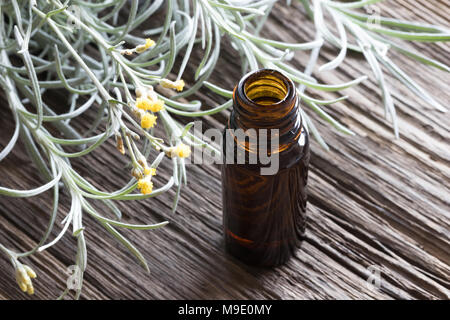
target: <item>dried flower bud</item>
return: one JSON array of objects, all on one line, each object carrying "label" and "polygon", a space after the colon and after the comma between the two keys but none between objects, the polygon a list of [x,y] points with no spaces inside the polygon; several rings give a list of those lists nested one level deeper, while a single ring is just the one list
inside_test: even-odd
[{"label": "dried flower bud", "polygon": [[125,150],[123,140],[121,135],[120,134],[117,134],[115,135],[116,139],[116,147],[118,151],[122,154],[125,154]]},{"label": "dried flower bud", "polygon": [[142,156],[138,158],[137,161],[142,167],[146,167],[147,165],[147,159],[146,161],[145,157]]},{"label": "dried flower bud", "polygon": [[138,180],[142,178],[143,176],[142,171],[138,168],[133,168],[131,171],[131,175]]}]

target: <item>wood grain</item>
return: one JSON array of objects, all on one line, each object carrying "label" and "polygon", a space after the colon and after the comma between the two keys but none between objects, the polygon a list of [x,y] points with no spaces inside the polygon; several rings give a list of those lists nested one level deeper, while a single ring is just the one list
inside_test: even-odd
[{"label": "wood grain", "polygon": [[[89,256],[82,298],[89,299],[435,299],[448,299],[450,286],[450,117],[434,110],[418,99],[391,77],[387,81],[394,87],[401,138],[396,140],[389,122],[384,117],[379,90],[372,76],[358,87],[344,90],[350,97],[347,101],[330,106],[327,111],[358,134],[351,137],[336,132],[308,110],[331,149],[328,153],[313,142],[309,183],[308,227],[304,244],[286,265],[272,269],[260,269],[247,266],[226,255],[223,251],[220,172],[217,166],[188,166],[188,186],[183,190],[177,212],[170,213],[174,190],[152,200],[117,203],[124,213],[123,221],[133,223],[149,223],[170,220],[168,227],[153,231],[123,231],[125,235],[142,250],[151,270],[150,274],[145,273],[125,249],[89,218],[85,218],[87,242]],[[0,197],[0,243],[20,251],[30,249],[42,236],[50,210],[50,192],[28,200]],[[74,262],[74,240],[67,235],[54,247],[29,259],[25,263],[32,265],[39,277],[35,282],[36,293],[31,299],[53,299],[65,288],[66,267]],[[125,159],[115,150],[113,140],[81,160],[75,158],[73,166],[94,184],[108,190],[120,188],[129,177]],[[314,39],[314,28],[299,5],[295,11],[281,2],[276,5],[264,31],[265,36],[288,41],[304,41]],[[383,15],[449,26],[450,10],[447,1],[398,1],[388,0],[379,5]],[[391,57],[445,106],[450,102],[450,78],[445,72],[424,66],[392,52]],[[0,165],[0,181],[2,185],[27,189],[42,183],[20,144]],[[351,55],[338,70],[315,75],[323,83],[338,83],[370,72],[367,63],[359,55]],[[224,44],[217,72],[212,77],[210,81],[231,89],[240,77],[240,68],[236,63],[236,53]],[[30,299],[17,288],[11,266],[4,256],[0,256],[0,299]],[[450,60],[449,44],[412,43],[408,45],[447,64]],[[13,122],[4,98],[0,98],[0,147],[4,147],[13,131]],[[366,281],[370,275],[369,265],[381,268],[382,287],[368,286]],[[227,111],[216,116],[204,118],[204,129],[211,127],[222,128]],[[209,107],[223,101],[204,89],[196,96]],[[320,57],[319,66],[335,56],[338,52],[326,46]],[[297,54],[292,63],[302,69],[309,58],[306,52]],[[69,210],[68,197],[63,195],[58,220]],[[160,185],[168,179],[168,170],[160,169],[155,184]],[[89,115],[77,124],[81,132],[89,121]],[[321,98],[330,98],[336,95],[310,91]],[[201,60],[201,51],[197,50],[195,59]],[[194,74],[192,65],[185,74]],[[59,223],[52,236],[60,229]]]}]

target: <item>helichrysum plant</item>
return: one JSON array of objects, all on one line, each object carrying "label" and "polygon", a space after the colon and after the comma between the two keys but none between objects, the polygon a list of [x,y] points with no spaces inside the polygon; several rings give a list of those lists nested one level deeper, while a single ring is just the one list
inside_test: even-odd
[{"label": "helichrysum plant", "polygon": [[[305,89],[337,92],[366,80],[367,74],[347,83],[321,84],[311,75],[322,45],[326,42],[338,48],[336,58],[319,67],[319,72],[336,68],[344,61],[348,51],[357,51],[365,57],[381,90],[386,115],[392,122],[395,135],[399,135],[394,103],[382,66],[419,97],[442,112],[447,110],[389,58],[389,51],[394,50],[419,62],[449,72],[447,65],[406,48],[396,39],[433,42],[450,40],[450,32],[447,28],[376,16],[375,23],[367,23],[372,18],[361,10],[382,0],[340,1],[322,0],[300,0],[301,7],[288,1],[281,4],[304,9],[316,28],[315,40],[304,43],[287,43],[264,38],[260,33],[276,0],[167,0],[117,0],[103,1],[81,0],[68,1],[54,0],[0,0],[0,82],[15,122],[15,130],[10,141],[0,152],[0,162],[12,151],[19,138],[23,141],[30,157],[42,175],[43,185],[30,191],[0,187],[0,195],[14,197],[32,197],[51,189],[53,193],[53,208],[44,236],[34,248],[22,253],[0,244],[0,250],[10,259],[19,289],[34,294],[32,279],[37,277],[32,268],[23,262],[28,256],[53,246],[68,232],[77,239],[76,274],[78,285],[73,296],[79,298],[87,260],[84,215],[91,216],[129,250],[147,270],[147,264],[140,251],[119,232],[120,228],[149,230],[164,226],[168,222],[144,225],[134,225],[120,221],[120,211],[113,201],[148,199],[176,187],[175,210],[182,184],[186,182],[185,158],[189,157],[192,148],[207,148],[219,152],[214,146],[200,140],[190,131],[192,124],[183,125],[172,116],[197,117],[217,113],[231,107],[231,89],[208,82],[219,58],[222,37],[226,36],[240,56],[243,73],[263,67],[280,70],[298,84],[298,92],[306,107],[303,113],[308,130],[324,148],[328,148],[308,114],[311,109],[337,129],[348,134],[354,134],[326,112],[322,106],[345,100],[345,96],[332,100],[319,100],[305,93]],[[92,185],[71,166],[71,158],[84,157],[110,139],[115,139],[117,150],[130,160],[130,181],[119,190],[107,192]],[[199,101],[180,100],[207,89],[230,100],[213,108],[204,109]],[[70,212],[65,212],[62,231],[54,237],[52,231],[58,212],[59,195],[62,191],[71,197]],[[69,101],[64,113],[55,113],[44,94],[55,90],[64,91]],[[190,83],[185,83],[183,76],[194,46],[199,46],[203,54]],[[88,131],[81,134],[71,124],[71,120],[93,109],[97,115]],[[158,174],[158,166],[163,160],[172,163],[172,176],[163,186],[155,186],[151,178]],[[288,63],[297,50],[308,50],[311,54],[305,70],[297,70]],[[107,218],[92,205],[93,200],[100,200],[117,215],[116,219]],[[151,29],[141,27],[146,21],[153,18],[161,24]],[[166,134],[165,138],[155,137],[153,129],[160,125]],[[79,146],[76,152],[65,151],[67,146]],[[69,288],[62,293],[61,298],[69,293]],[[169,96],[162,94],[168,90],[173,91]],[[180,67],[173,68],[178,58]],[[55,136],[55,130],[64,137]],[[152,153],[153,162],[147,162]],[[146,141],[138,145],[137,140]]]}]

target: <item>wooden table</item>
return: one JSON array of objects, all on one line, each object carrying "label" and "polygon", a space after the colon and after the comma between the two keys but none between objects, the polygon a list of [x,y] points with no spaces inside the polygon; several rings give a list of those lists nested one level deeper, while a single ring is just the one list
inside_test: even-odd
[{"label": "wooden table", "polygon": [[[177,213],[170,213],[174,190],[148,201],[119,203],[124,214],[123,221],[133,223],[153,223],[169,219],[168,227],[152,231],[126,231],[122,232],[141,250],[148,261],[151,272],[147,275],[128,252],[91,219],[85,215],[87,243],[89,255],[82,298],[91,299],[304,299],[426,299],[449,298],[450,278],[450,145],[450,117],[431,108],[389,76],[388,81],[394,89],[401,139],[394,139],[392,127],[384,117],[380,92],[372,76],[358,87],[345,90],[350,97],[347,101],[330,106],[327,111],[358,134],[350,137],[338,133],[308,110],[331,149],[328,153],[313,142],[309,183],[308,230],[303,245],[286,265],[273,269],[258,269],[244,265],[224,253],[222,237],[220,172],[219,167],[190,165],[188,169],[188,186],[183,189]],[[42,236],[50,211],[50,191],[42,196],[24,200],[0,197],[0,244],[23,251],[30,249]],[[56,298],[65,287],[66,268],[74,262],[75,240],[67,234],[56,246],[25,261],[35,269],[39,277],[34,281],[36,293],[31,299]],[[124,168],[125,158],[117,152],[112,138],[109,143],[85,158],[73,160],[74,167],[96,184],[108,190],[120,189],[129,177],[129,170]],[[277,4],[264,32],[266,36],[289,41],[306,41],[314,38],[314,28],[301,9],[288,8],[282,0]],[[396,1],[390,0],[378,5],[383,15],[449,26],[450,7],[447,1]],[[450,77],[445,72],[426,67],[392,52],[392,58],[444,105],[450,101]],[[20,145],[0,166],[1,185],[25,189],[37,186],[42,182]],[[240,77],[240,68],[236,63],[236,55],[224,40],[219,66],[210,81],[231,89]],[[370,74],[368,64],[358,55],[351,55],[337,71],[316,74],[318,80],[328,84],[346,81],[363,74]],[[3,254],[0,258],[0,299],[30,299],[16,286],[12,267]],[[410,45],[421,52],[448,64],[450,60],[449,44],[414,43]],[[13,131],[13,122],[2,92],[0,125],[1,129],[0,146],[4,147]],[[197,97],[202,100],[207,108],[224,102],[204,88]],[[227,112],[204,119],[204,127],[223,127]],[[367,280],[377,269],[381,271],[381,288],[367,285]],[[308,58],[308,52],[296,54],[293,65],[303,69]],[[336,50],[326,47],[321,52],[319,65],[335,56]],[[160,185],[168,179],[168,164],[160,170],[155,184]],[[58,221],[68,212],[69,205],[67,196],[63,196]],[[337,96],[314,92],[324,99]],[[61,228],[59,223],[53,232],[53,238]],[[82,131],[89,119],[77,126]],[[194,74],[191,67],[186,74]],[[202,52],[197,51],[198,61]]]}]

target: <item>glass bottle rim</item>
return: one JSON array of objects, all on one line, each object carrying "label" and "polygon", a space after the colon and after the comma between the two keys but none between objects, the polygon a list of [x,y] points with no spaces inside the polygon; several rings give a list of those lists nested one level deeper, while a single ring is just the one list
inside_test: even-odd
[{"label": "glass bottle rim", "polygon": [[[250,107],[256,111],[260,108],[264,108],[271,107],[276,109],[284,107],[288,107],[291,103],[295,102],[296,94],[295,86],[291,79],[290,79],[281,72],[277,70],[271,69],[259,69],[259,70],[250,72],[243,76],[236,87],[235,93],[244,104]],[[269,104],[261,104],[249,97],[246,89],[251,83],[264,78],[264,76],[272,76],[282,81],[285,89],[284,97],[276,102]]]}]

